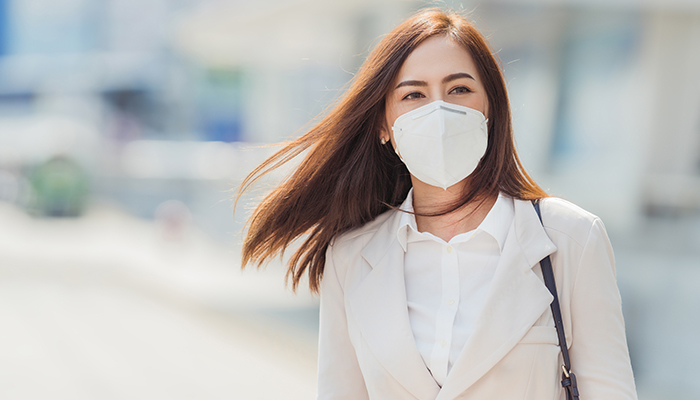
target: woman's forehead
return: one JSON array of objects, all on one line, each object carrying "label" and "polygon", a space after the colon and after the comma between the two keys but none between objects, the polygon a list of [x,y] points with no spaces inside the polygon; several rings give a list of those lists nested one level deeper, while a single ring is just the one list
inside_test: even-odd
[{"label": "woman's forehead", "polygon": [[430,77],[434,75],[440,77],[452,74],[459,71],[468,73],[476,77],[476,66],[471,55],[463,46],[446,36],[435,36],[427,39],[419,45],[411,52],[402,65],[397,75],[397,80],[410,79],[420,79],[420,76]]}]

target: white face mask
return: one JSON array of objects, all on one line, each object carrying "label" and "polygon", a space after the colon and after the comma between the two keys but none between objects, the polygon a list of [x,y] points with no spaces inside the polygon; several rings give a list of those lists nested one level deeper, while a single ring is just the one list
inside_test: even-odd
[{"label": "white face mask", "polygon": [[481,112],[470,108],[440,101],[436,101],[399,116],[394,123],[393,130],[397,153],[412,175],[424,183],[445,189],[461,181],[472,173],[485,153],[487,146],[487,120]]}]

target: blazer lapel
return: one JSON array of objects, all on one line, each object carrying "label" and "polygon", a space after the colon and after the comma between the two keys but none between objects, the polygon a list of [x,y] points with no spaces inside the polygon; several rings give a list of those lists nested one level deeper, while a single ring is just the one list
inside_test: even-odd
[{"label": "blazer lapel", "polygon": [[404,252],[397,240],[396,233],[401,212],[397,212],[382,225],[362,251],[363,258],[373,268],[349,296],[350,308],[364,339],[375,357],[382,365],[406,390],[419,399],[432,400],[436,398],[440,389],[425,365],[417,349],[408,316],[404,276]]},{"label": "blazer lapel", "polygon": [[453,366],[437,399],[453,399],[466,390],[493,367],[517,344],[536,321],[548,308],[553,298],[544,284],[532,269],[545,256],[556,251],[556,247],[547,236],[530,202],[514,200],[515,206],[514,222],[509,232],[492,282],[482,310],[476,320],[471,334],[460,355]]}]

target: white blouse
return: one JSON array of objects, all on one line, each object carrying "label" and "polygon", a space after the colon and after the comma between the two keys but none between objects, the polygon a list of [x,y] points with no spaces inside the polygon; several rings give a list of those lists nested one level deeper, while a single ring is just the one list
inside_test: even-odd
[{"label": "white blouse", "polygon": [[[438,385],[442,386],[450,370],[468,339],[477,316],[481,309],[496,268],[504,244],[514,216],[514,204],[511,198],[500,195],[483,221],[475,230],[457,235],[447,242],[427,232],[418,232],[414,214],[402,213],[397,236],[400,244],[405,252],[404,270],[409,319],[417,347],[427,367]],[[413,212],[412,200],[413,194],[412,189],[400,209]]]}]

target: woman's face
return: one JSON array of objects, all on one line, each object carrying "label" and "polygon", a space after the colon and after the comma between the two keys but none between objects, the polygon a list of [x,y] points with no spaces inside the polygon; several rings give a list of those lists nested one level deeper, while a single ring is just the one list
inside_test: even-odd
[{"label": "woman's face", "polygon": [[395,81],[386,98],[386,122],[388,130],[384,130],[381,134],[383,139],[390,140],[395,149],[395,144],[391,128],[398,117],[405,113],[432,102],[439,100],[471,108],[479,111],[488,118],[488,99],[474,62],[469,52],[460,45],[445,36],[434,36],[421,43],[407,58],[401,67]]}]

